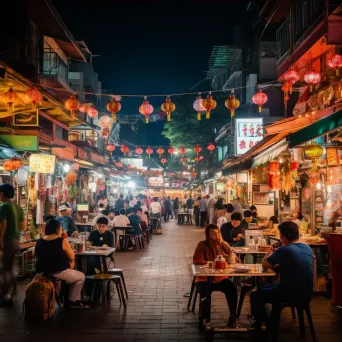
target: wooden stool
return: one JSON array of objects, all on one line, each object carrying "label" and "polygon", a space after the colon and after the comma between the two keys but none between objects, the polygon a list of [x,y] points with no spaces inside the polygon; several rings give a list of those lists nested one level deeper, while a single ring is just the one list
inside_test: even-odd
[{"label": "wooden stool", "polygon": [[126,296],[127,300],[128,298],[128,294],[125,282],[123,271],[123,269],[119,269],[113,268],[115,269],[110,269],[108,270],[108,274],[117,275],[121,277],[121,279]]},{"label": "wooden stool", "polygon": [[120,238],[125,240],[124,243],[125,249],[128,250],[128,243],[130,238],[133,238],[135,242],[135,246],[137,251],[138,251],[143,248],[144,248],[144,244],[143,237],[142,235],[126,234],[125,235],[121,235]]}]

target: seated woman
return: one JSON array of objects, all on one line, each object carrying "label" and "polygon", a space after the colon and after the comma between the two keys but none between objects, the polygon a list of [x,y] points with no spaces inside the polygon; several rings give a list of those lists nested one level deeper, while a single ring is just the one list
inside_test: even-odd
[{"label": "seated woman", "polygon": [[274,228],[274,224],[278,224],[279,222],[277,217],[276,216],[272,216],[269,218],[269,222],[267,228],[271,230],[275,229]]},{"label": "seated woman", "polygon": [[60,222],[54,219],[47,221],[45,228],[45,236],[37,241],[35,248],[36,266],[37,273],[51,274],[54,277],[59,280],[64,280],[66,283],[71,285],[69,301],[70,301],[70,308],[89,308],[89,306],[84,305],[80,302],[81,298],[81,293],[85,279],[85,277],[83,273],[73,269],[75,264],[75,255],[70,245],[67,240],[62,238],[62,227]]},{"label": "seated woman", "polygon": [[[236,263],[236,256],[227,242],[223,241],[219,227],[213,224],[208,224],[205,230],[206,240],[199,242],[193,256],[193,263],[196,265],[205,265],[209,261],[214,261],[219,254],[224,257],[228,263]],[[227,325],[228,327],[233,328],[237,327],[236,317],[237,301],[237,288],[226,275],[221,277],[214,277],[212,287],[212,291],[219,291],[225,294],[229,308],[230,314]],[[206,310],[206,300],[208,289],[208,277],[196,277],[196,288],[200,295],[200,307],[199,318],[201,323],[203,319],[208,319],[208,313]]]}]

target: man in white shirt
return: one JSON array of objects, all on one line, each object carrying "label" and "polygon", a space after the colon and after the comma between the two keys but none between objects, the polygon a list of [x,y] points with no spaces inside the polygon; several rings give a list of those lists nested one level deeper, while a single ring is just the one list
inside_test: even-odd
[{"label": "man in white shirt", "polygon": [[[113,220],[113,225],[116,227],[125,227],[130,224],[130,222],[127,216],[125,215],[126,213],[125,209],[120,209],[119,213],[121,214],[116,216],[115,216]],[[116,243],[116,247],[119,248],[120,248],[119,237],[120,235],[124,235],[124,231],[122,230],[116,230],[116,237],[115,235]]]},{"label": "man in white shirt", "polygon": [[[157,198],[154,198],[152,203],[150,205],[151,218],[158,218],[158,228],[161,229],[161,205],[158,201]],[[154,231],[157,227],[154,224],[156,220],[153,220],[152,223],[152,229],[154,229]]]},{"label": "man in white shirt", "polygon": [[98,201],[97,205],[100,206],[98,205],[103,204],[103,207],[106,208],[107,208],[108,204],[108,200],[107,200],[106,196],[104,196]]},{"label": "man in white shirt", "polygon": [[108,220],[108,212],[107,210],[104,210],[100,211],[100,212],[97,216],[96,215],[92,222],[92,230],[98,229],[97,228],[97,223],[98,219],[102,217],[106,217]]}]

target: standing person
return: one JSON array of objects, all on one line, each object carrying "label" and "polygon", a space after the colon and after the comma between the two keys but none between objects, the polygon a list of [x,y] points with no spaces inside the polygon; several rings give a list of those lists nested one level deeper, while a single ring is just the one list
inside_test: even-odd
[{"label": "standing person", "polygon": [[14,187],[10,184],[2,184],[0,187],[0,200],[2,204],[0,208],[0,251],[2,251],[2,255],[3,269],[2,273],[3,279],[3,284],[0,293],[0,306],[4,306],[11,305],[13,300],[12,296],[15,291],[15,277],[13,273],[13,268],[15,256],[16,253],[19,249],[20,231],[24,231],[24,214],[22,209],[13,200],[15,192]]},{"label": "standing person", "polygon": [[200,218],[200,226],[203,227],[204,227],[207,220],[207,201],[205,197],[203,197],[203,198],[199,200],[199,204]]},{"label": "standing person", "polygon": [[154,197],[149,209],[151,213],[151,214],[150,218],[157,218],[158,220],[158,228],[161,228],[161,209],[162,211],[161,205],[158,201],[158,198]]},{"label": "standing person", "polygon": [[181,202],[181,206],[183,210],[185,210],[187,201],[187,196],[185,195],[182,200]]},{"label": "standing person", "polygon": [[215,211],[216,201],[213,195],[211,195],[209,200],[208,203],[208,220],[209,224],[213,224],[215,216]]},{"label": "standing person", "polygon": [[186,207],[191,217],[193,216],[194,212],[194,201],[191,195],[189,195],[189,199],[188,197],[186,204]]},{"label": "standing person", "polygon": [[124,197],[122,193],[116,201],[115,206],[115,211],[121,211],[119,210],[124,209]]},{"label": "standing person", "polygon": [[68,236],[76,237],[78,236],[78,232],[73,219],[72,217],[68,215],[68,209],[66,205],[62,204],[59,208],[59,213],[60,215],[56,217],[56,220],[60,222],[62,226],[64,232],[66,232]]},{"label": "standing person", "polygon": [[222,210],[224,209],[224,205],[222,196],[219,196],[217,201],[215,205],[216,210]]},{"label": "standing person", "polygon": [[175,219],[178,219],[178,214],[179,210],[180,202],[178,197],[176,197],[174,201],[173,207],[174,211]]},{"label": "standing person", "polygon": [[[223,241],[219,228],[216,225],[210,224],[205,228],[205,234],[206,240],[199,242],[193,256],[193,263],[196,265],[206,265],[208,261],[213,261],[220,255],[224,257],[229,264],[236,264],[236,256],[227,242]],[[233,328],[237,328],[237,319],[236,315],[237,305],[237,289],[233,282],[223,275],[222,277],[214,277],[211,291],[219,291],[225,294],[226,300],[229,308],[230,314],[227,324],[228,327]],[[205,318],[207,321],[209,315],[206,304],[208,293],[208,277],[196,277],[196,288],[200,295],[200,307],[199,314],[200,324]]]},{"label": "standing person", "polygon": [[164,208],[164,222],[166,222],[168,221],[170,216],[172,216],[172,206],[170,198],[170,196],[169,196],[164,200],[163,204]]},{"label": "standing person", "polygon": [[194,202],[194,209],[195,223],[198,228],[200,224],[199,222],[200,214],[199,206],[199,202],[201,199],[201,197],[197,197],[196,201],[195,199]]},{"label": "standing person", "polygon": [[115,199],[114,194],[110,193],[109,198],[109,203],[108,201],[109,206],[109,210],[113,210],[115,207]]},{"label": "standing person", "polygon": [[108,205],[108,201],[105,195],[104,194],[98,202],[97,204],[98,208],[100,204],[103,204],[104,209],[106,209]]}]

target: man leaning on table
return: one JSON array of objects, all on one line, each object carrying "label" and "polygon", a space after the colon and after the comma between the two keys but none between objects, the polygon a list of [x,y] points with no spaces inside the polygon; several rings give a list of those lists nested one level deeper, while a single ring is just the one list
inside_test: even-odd
[{"label": "man leaning on table", "polygon": [[[236,256],[227,242],[223,241],[219,227],[213,224],[208,224],[205,229],[206,240],[199,242],[193,256],[193,263],[196,265],[206,265],[208,261],[214,261],[220,255],[224,257],[229,264],[236,263]],[[218,276],[213,278],[211,292],[215,291],[219,291],[225,294],[230,313],[230,316],[227,323],[227,327],[233,328],[237,327],[236,317],[237,301],[237,287],[229,280],[227,276]],[[209,283],[208,282],[208,277],[196,277],[196,286],[197,290],[200,295],[200,307],[199,316],[200,324],[203,320],[207,320],[209,313],[206,309],[206,303]]]},{"label": "man leaning on table", "polygon": [[262,289],[252,292],[250,300],[251,302],[251,310],[255,320],[254,324],[256,328],[260,328],[262,323],[266,321],[267,317],[266,313],[265,304],[268,303],[306,301],[310,301],[312,296],[313,290],[314,261],[312,251],[308,245],[299,242],[299,232],[298,225],[290,220],[282,223],[278,226],[282,246],[276,249],[272,248],[265,256],[261,264],[265,270],[275,267],[279,267],[280,275],[280,281]]}]

